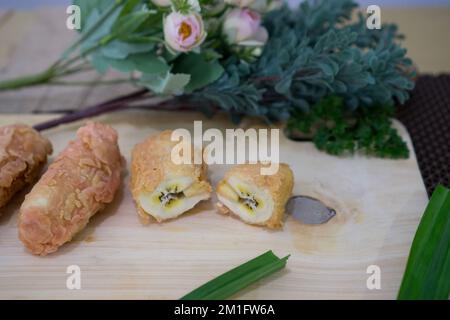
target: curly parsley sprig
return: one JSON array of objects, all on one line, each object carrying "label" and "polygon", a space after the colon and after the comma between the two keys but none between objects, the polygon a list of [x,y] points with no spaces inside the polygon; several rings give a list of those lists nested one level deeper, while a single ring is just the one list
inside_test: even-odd
[{"label": "curly parsley sprig", "polygon": [[330,154],[339,155],[358,152],[379,157],[396,159],[409,157],[409,151],[407,146],[398,133],[392,126],[391,120],[394,114],[394,107],[389,105],[372,106],[358,109],[353,112],[349,112],[344,103],[344,99],[337,96],[328,96],[315,105],[310,112],[295,111],[287,122],[287,127],[288,135],[295,136],[296,130],[310,137],[318,149],[325,151]]}]

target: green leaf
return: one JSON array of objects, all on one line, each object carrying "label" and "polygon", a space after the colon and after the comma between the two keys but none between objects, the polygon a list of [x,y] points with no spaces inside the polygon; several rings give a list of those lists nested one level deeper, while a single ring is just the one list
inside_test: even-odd
[{"label": "green leaf", "polygon": [[92,56],[91,54],[91,59],[90,61],[92,66],[101,74],[105,73],[108,69],[109,68],[109,64],[108,62],[102,55],[98,54],[93,54]]},{"label": "green leaf", "polygon": [[405,300],[419,299],[448,300],[450,293],[450,190],[439,184],[435,190],[423,215],[412,244],[406,268],[398,295],[398,299]]},{"label": "green leaf", "polygon": [[106,57],[116,59],[125,59],[131,54],[147,52],[151,51],[154,47],[154,43],[129,43],[116,40],[111,42],[106,45],[101,49],[101,53]]},{"label": "green leaf", "polygon": [[81,52],[84,52],[95,46],[97,41],[108,35],[110,29],[120,12],[119,8],[122,6],[125,0],[117,0],[113,2],[106,0],[81,0],[72,2],[80,7],[81,15],[81,31],[80,29],[81,36],[69,47],[62,53],[62,58],[66,58],[71,54],[79,47]]},{"label": "green leaf", "polygon": [[133,12],[121,17],[119,17],[112,27],[111,32],[116,36],[123,36],[129,34],[131,34],[153,14],[149,11],[139,11],[137,12]]},{"label": "green leaf", "polygon": [[[101,39],[110,35],[111,28],[120,12],[119,10],[116,10],[108,16],[104,20],[99,27],[95,28],[83,41],[81,45],[81,51],[83,52],[89,49],[97,44]],[[86,24],[86,30],[90,31],[98,22],[102,17],[102,13],[98,9],[94,9],[91,14],[87,19]]]},{"label": "green leaf", "polygon": [[160,38],[153,36],[145,36],[133,34],[129,35],[119,36],[118,35],[117,40],[131,44],[136,44],[134,43],[141,44],[147,44],[151,43],[153,46],[153,43],[158,42],[163,42],[162,38]]},{"label": "green leaf", "polygon": [[174,74],[170,72],[164,72],[166,73],[154,74],[143,74],[139,83],[144,86],[152,90],[156,93],[170,95],[178,95],[182,94],[185,87],[190,81],[190,74],[181,74],[183,73]]},{"label": "green leaf", "polygon": [[153,36],[156,31],[160,31],[162,35],[162,32],[163,24],[162,24],[164,13],[163,11],[159,11],[155,12],[151,11],[153,13],[136,29],[135,34],[139,33],[142,34],[147,34],[150,30]]},{"label": "green leaf", "polygon": [[190,92],[204,87],[209,84],[215,81],[223,74],[224,70],[218,60],[206,61],[203,55],[194,53],[191,53],[180,56],[176,61],[172,72],[188,74],[192,77],[189,83],[185,88],[186,92]]},{"label": "green leaf", "polygon": [[173,8],[174,6],[175,11],[179,12],[183,14],[188,14],[191,10],[192,8],[189,2],[189,0],[171,0]]},{"label": "green leaf", "polygon": [[128,0],[123,7],[119,16],[119,17],[123,17],[132,12],[141,1],[142,0]]},{"label": "green leaf", "polygon": [[132,61],[128,59],[115,59],[105,58],[104,56],[103,61],[106,63],[112,68],[119,71],[124,73],[128,73],[134,71],[135,67]]},{"label": "green leaf", "polygon": [[162,58],[157,56],[153,54],[136,54],[129,57],[129,60],[132,61],[136,70],[148,74],[158,74],[163,73],[168,71],[170,67],[167,64]]},{"label": "green leaf", "polygon": [[157,56],[152,53],[143,53],[137,54],[130,55],[125,59],[113,59],[105,57],[101,58],[97,57],[97,61],[93,60],[102,70],[104,68],[104,64],[106,64],[117,70],[122,72],[126,72],[139,71],[146,74],[157,74],[166,73],[170,68],[167,64],[162,58]]},{"label": "green leaf", "polygon": [[231,270],[210,281],[182,297],[181,300],[219,300],[226,299],[255,282],[274,273],[275,272],[285,267],[287,261],[289,256],[280,259],[271,251],[267,251],[267,252]]},{"label": "green leaf", "polygon": [[103,11],[107,10],[110,5],[111,7],[111,0],[73,0],[72,3],[80,7],[81,15],[81,31],[84,31],[86,20],[92,13],[95,9],[100,10],[98,11]]}]

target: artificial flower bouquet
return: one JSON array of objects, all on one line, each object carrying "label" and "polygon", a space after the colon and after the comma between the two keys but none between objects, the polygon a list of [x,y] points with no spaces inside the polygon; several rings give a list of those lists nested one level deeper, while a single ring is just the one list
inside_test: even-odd
[{"label": "artificial flower bouquet", "polygon": [[199,110],[209,115],[219,112],[227,112],[236,123],[244,116],[257,116],[269,122],[286,121],[288,134],[300,131],[319,148],[333,154],[358,151],[383,157],[403,158],[408,156],[407,146],[391,126],[394,104],[406,101],[413,86],[414,71],[404,49],[399,45],[400,36],[395,25],[383,24],[381,29],[369,30],[366,25],[366,16],[361,12],[353,19],[357,4],[351,0],[305,0],[295,10],[278,0],[74,0],[81,10],[81,28],[79,37],[50,67],[39,74],[0,82],[0,91],[42,84],[70,84],[70,75],[94,69],[101,74],[112,68],[126,75],[112,81],[98,81],[95,85],[113,85],[119,82],[129,82],[145,89],[95,106],[95,113],[83,113],[87,115],[128,107],[130,103],[146,96],[165,96],[166,100],[148,108],[178,110]]}]

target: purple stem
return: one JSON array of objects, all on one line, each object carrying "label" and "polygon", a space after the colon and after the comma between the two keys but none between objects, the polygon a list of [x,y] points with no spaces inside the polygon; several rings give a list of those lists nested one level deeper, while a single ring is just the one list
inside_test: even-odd
[{"label": "purple stem", "polygon": [[62,124],[70,123],[71,122],[82,119],[99,115],[108,112],[119,110],[128,107],[128,103],[146,98],[149,91],[146,89],[142,89],[132,93],[112,99],[108,101],[70,113],[56,119],[51,120],[35,125],[34,128],[39,131],[52,128]]},{"label": "purple stem", "polygon": [[[52,128],[64,124],[70,123],[79,120],[100,115],[101,114],[130,108],[167,111],[193,111],[198,110],[200,106],[192,103],[193,102],[180,99],[173,99],[164,101],[154,104],[135,105],[131,106],[130,103],[145,99],[151,97],[150,92],[146,89],[142,89],[131,93],[115,98],[108,101],[66,114],[58,118],[40,123],[34,126],[35,130],[40,131]],[[217,112],[219,108],[212,106],[212,111]]]}]

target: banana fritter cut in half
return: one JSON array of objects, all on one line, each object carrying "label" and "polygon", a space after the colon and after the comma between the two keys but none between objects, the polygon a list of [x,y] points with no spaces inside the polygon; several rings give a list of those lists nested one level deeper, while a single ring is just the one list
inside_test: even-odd
[{"label": "banana fritter cut in half", "polygon": [[130,187],[135,201],[139,217],[142,223],[146,224],[150,222],[151,216],[159,222],[177,217],[191,209],[199,202],[210,198],[211,191],[211,187],[207,180],[207,166],[205,163],[201,164],[194,164],[193,158],[190,164],[175,164],[171,159],[171,154],[172,150],[179,142],[171,140],[172,131],[167,130],[151,136],[134,147],[132,154]]},{"label": "banana fritter cut in half", "polygon": [[4,206],[12,197],[17,192],[27,185],[35,181],[41,171],[47,160],[47,155],[52,154],[52,146],[50,142],[31,127],[21,124],[17,124],[0,127],[0,208]]},{"label": "banana fritter cut in half", "polygon": [[26,197],[20,209],[19,222],[19,237],[28,250],[37,255],[45,255],[55,251],[85,227],[92,216],[101,210],[112,201],[120,185],[122,171],[125,161],[119,151],[117,132],[109,126],[94,122],[90,122],[77,130],[77,138],[69,143],[67,147],[62,151]]},{"label": "banana fritter cut in half", "polygon": [[226,214],[231,212],[245,222],[249,224],[264,226],[273,229],[280,228],[283,223],[283,218],[286,204],[291,195],[294,181],[293,174],[290,168],[287,164],[280,164],[278,172],[272,175],[260,175],[260,168],[266,165],[259,163],[257,164],[244,164],[235,166],[227,172],[223,180],[218,183],[216,190],[219,202],[217,206],[220,212]]}]

